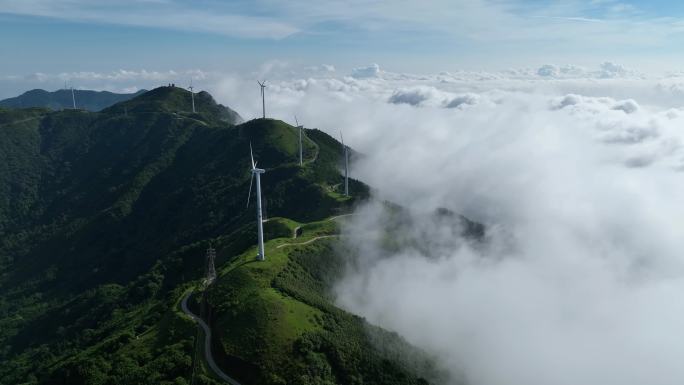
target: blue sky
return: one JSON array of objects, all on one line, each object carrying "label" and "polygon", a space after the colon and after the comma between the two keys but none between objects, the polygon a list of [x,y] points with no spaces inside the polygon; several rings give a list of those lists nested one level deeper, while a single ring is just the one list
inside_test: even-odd
[{"label": "blue sky", "polygon": [[329,63],[342,70],[376,62],[393,71],[422,72],[463,69],[502,69],[548,63],[590,65],[608,60],[643,69],[680,69],[681,51],[684,41],[684,4],[678,1],[594,0],[583,1],[513,0],[350,0],[346,1],[206,0],[191,1],[171,0],[0,0],[0,42],[4,52],[0,67],[0,76],[20,76],[35,72],[50,73],[81,71],[200,69],[240,71],[250,69],[272,60],[309,65]]}]

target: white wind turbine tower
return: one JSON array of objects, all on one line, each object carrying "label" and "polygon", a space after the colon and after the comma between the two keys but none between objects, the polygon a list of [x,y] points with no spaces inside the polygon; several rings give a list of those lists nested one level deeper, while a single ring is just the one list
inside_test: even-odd
[{"label": "white wind turbine tower", "polygon": [[299,163],[300,167],[303,166],[303,149],[302,138],[303,126],[298,124],[298,121],[295,115],[295,119],[297,127],[299,131]]},{"label": "white wind turbine tower", "polygon": [[262,207],[262,203],[260,179],[260,174],[265,173],[264,169],[256,168],[256,163],[254,161],[251,143],[250,144],[251,169],[252,177],[250,181],[250,186],[248,195],[247,206],[248,207],[251,194],[252,181],[256,175],[256,189],[257,211],[257,219],[258,241],[258,251],[257,260],[261,261],[265,260],[263,230]]},{"label": "white wind turbine tower", "polygon": [[341,141],[344,151],[344,194],[345,196],[349,196],[348,183],[348,148],[344,143],[342,133],[340,131]]},{"label": "white wind turbine tower", "polygon": [[266,82],[265,80],[261,82],[257,81],[261,88],[262,103],[262,107],[263,117],[265,120],[265,94]]},{"label": "white wind turbine tower", "polygon": [[76,107],[75,96],[73,85],[71,88],[72,100],[73,104],[73,108],[75,111]]},{"label": "white wind turbine tower", "polygon": [[191,93],[192,107],[192,112],[195,113],[196,113],[194,99],[194,92],[193,81],[191,77],[190,86],[187,88],[189,89]]}]

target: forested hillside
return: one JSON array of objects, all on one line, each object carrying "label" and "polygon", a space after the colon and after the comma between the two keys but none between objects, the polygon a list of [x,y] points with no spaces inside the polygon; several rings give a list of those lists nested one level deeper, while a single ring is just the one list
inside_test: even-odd
[{"label": "forested hillside", "polygon": [[[203,316],[215,334],[211,343],[220,367],[245,384],[399,384],[416,384],[435,377],[431,362],[401,339],[335,307],[327,291],[344,264],[334,249],[340,219],[333,217],[350,212],[356,200],[369,196],[367,186],[351,180],[352,198],[340,194],[340,143],[318,129],[305,130],[303,168],[298,165],[298,129],[280,121],[263,118],[236,125],[238,115],[215,103],[208,93],[196,94],[197,113],[190,113],[190,92],[172,87],[162,87],[95,113],[75,110],[0,109],[0,384],[153,384],[219,383],[218,378],[205,364],[195,323],[179,309],[181,299],[192,292],[191,307],[199,310],[198,299],[205,295]],[[254,262],[256,237],[254,207],[245,208],[250,179],[249,143],[260,166],[266,169],[263,180],[267,261]],[[204,253],[210,243],[217,251],[218,280],[203,291]]]}]

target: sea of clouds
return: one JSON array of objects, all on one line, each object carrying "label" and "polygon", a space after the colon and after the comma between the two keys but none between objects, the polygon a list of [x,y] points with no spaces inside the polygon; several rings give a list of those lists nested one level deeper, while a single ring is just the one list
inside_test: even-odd
[{"label": "sea of clouds", "polygon": [[[684,332],[684,199],[684,98],[682,78],[677,74],[649,77],[608,62],[595,70],[550,66],[534,70],[491,73],[458,72],[423,75],[388,73],[376,65],[355,70],[349,77],[333,73],[272,81],[267,91],[269,115],[291,121],[294,114],[308,127],[318,127],[335,136],[341,129],[350,145],[366,155],[353,166],[352,175],[375,187],[378,197],[405,206],[415,218],[409,225],[430,247],[430,255],[408,248],[388,258],[376,233],[387,218],[375,202],[361,207],[345,229],[345,240],[361,251],[335,290],[339,305],[399,334],[436,357],[457,384],[463,378],[475,385],[678,384],[684,381]],[[436,226],[429,215],[442,206],[487,225],[486,247],[475,246]],[[231,77],[219,87],[220,98],[248,116],[258,116],[258,87]],[[251,95],[251,99],[235,100],[233,95]]]},{"label": "sea of clouds", "polygon": [[[294,122],[294,116],[307,127],[317,127],[337,137],[342,129],[347,143],[365,155],[352,166],[352,176],[374,187],[378,198],[402,204],[415,218],[409,225],[430,247],[430,255],[407,248],[387,259],[376,231],[387,220],[377,202],[361,206],[346,228],[344,240],[361,251],[335,289],[339,305],[405,337],[409,342],[436,356],[441,366],[451,373],[455,384],[462,378],[475,385],[637,385],[681,384],[684,379],[684,254],[684,73],[646,75],[610,62],[594,68],[547,65],[534,69],[487,72],[458,71],[424,75],[392,73],[375,64],[343,73],[328,65],[297,69],[276,61],[251,74],[117,72],[103,80],[129,90],[132,80],[152,77],[156,81],[193,76],[196,83],[248,119],[262,115],[257,79],[267,78],[267,116]],[[486,225],[486,245],[476,247],[429,220],[437,207],[450,209]]]}]

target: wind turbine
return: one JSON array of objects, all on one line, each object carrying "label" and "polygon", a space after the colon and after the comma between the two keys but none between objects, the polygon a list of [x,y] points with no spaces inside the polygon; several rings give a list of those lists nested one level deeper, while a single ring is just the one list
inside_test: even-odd
[{"label": "wind turbine", "polygon": [[263,117],[265,120],[265,94],[266,82],[265,80],[261,82],[257,81],[261,88],[262,104]]},{"label": "wind turbine", "polygon": [[300,167],[303,166],[303,151],[302,138],[303,126],[298,124],[298,121],[295,114],[295,119],[297,127],[299,130],[299,163]]},{"label": "wind turbine", "polygon": [[260,174],[262,174],[266,171],[263,169],[256,168],[256,162],[254,161],[251,143],[250,144],[251,170],[252,176],[250,183],[247,204],[248,208],[251,194],[252,181],[256,175],[257,220],[258,240],[258,249],[257,260],[261,261],[265,260],[263,232],[262,205],[260,178]]},{"label": "wind turbine", "polygon": [[74,89],[72,85],[71,89],[72,99],[73,104],[73,108],[74,110],[76,109],[76,105],[75,98]]},{"label": "wind turbine", "polygon": [[345,196],[349,196],[348,183],[348,148],[344,143],[343,139],[342,132],[340,132],[341,140],[342,145],[344,149],[344,194]]},{"label": "wind turbine", "polygon": [[192,79],[191,77],[190,87],[189,85],[188,89],[189,89],[191,93],[192,107],[192,112],[195,113],[196,113],[194,99],[194,89]]}]

